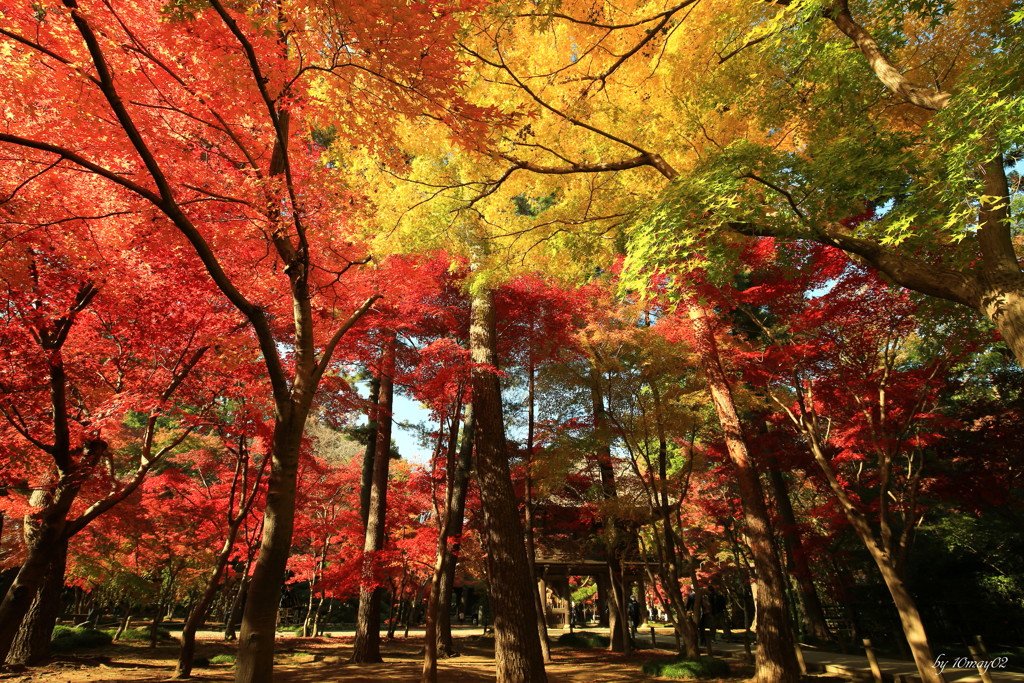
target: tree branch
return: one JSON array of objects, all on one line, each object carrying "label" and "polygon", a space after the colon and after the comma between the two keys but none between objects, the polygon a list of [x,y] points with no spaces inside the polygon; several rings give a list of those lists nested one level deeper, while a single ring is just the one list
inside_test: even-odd
[{"label": "tree branch", "polygon": [[854,20],[850,12],[847,0],[836,0],[831,8],[825,15],[846,35],[851,39],[867,60],[872,70],[882,83],[891,91],[911,103],[922,108],[935,111],[943,109],[948,104],[951,94],[942,90],[914,85],[899,71],[882,51],[874,37],[862,26]]},{"label": "tree branch", "polygon": [[340,340],[351,328],[369,309],[382,295],[377,294],[370,297],[355,311],[351,315],[334,334],[323,350],[322,355],[313,372],[309,385],[311,391],[315,391],[331,359],[335,349]]}]

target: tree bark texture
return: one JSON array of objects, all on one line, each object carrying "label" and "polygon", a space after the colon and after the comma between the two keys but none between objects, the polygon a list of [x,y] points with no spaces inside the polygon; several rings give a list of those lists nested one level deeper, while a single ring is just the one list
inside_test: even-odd
[{"label": "tree bark texture", "polygon": [[747,540],[755,568],[757,587],[756,594],[757,626],[756,680],[760,683],[798,683],[802,678],[794,647],[793,634],[785,601],[786,578],[782,575],[759,477],[751,459],[726,374],[721,363],[718,347],[704,310],[697,303],[689,303],[688,313],[693,325],[696,349],[725,438],[727,450],[734,469],[743,509]]},{"label": "tree bark texture", "polygon": [[377,403],[377,434],[370,492],[369,510],[364,541],[364,555],[356,629],[351,662],[364,663],[381,662],[380,645],[380,606],[382,590],[378,585],[375,570],[377,555],[384,547],[392,422],[393,394],[393,382],[397,337],[392,335],[387,343],[381,367],[380,386]]},{"label": "tree bark texture", "polygon": [[254,570],[248,588],[239,640],[235,683],[271,683],[273,674],[273,660],[278,612],[294,526],[298,461],[301,439],[309,407],[308,401],[304,406],[294,405],[289,414],[279,415],[275,427],[272,445],[272,461],[264,512],[263,535]]},{"label": "tree bark texture", "polygon": [[27,516],[25,521],[27,556],[0,604],[0,662],[7,661],[20,627],[51,569],[57,566],[62,549],[66,555],[67,542],[66,531],[67,515],[79,489],[79,485],[62,477],[50,499],[36,519]]},{"label": "tree bark texture", "polygon": [[778,466],[773,463],[769,467],[769,477],[773,490],[782,531],[788,564],[791,572],[797,578],[799,601],[806,631],[818,641],[827,642],[833,640],[825,619],[823,608],[814,584],[806,552],[800,537],[786,482]]},{"label": "tree bark texture", "polygon": [[454,654],[454,642],[452,637],[449,607],[453,590],[455,574],[460,552],[465,513],[465,506],[471,468],[475,425],[472,403],[465,407],[463,422],[463,435],[458,454],[457,464],[452,478],[451,495],[446,498],[446,528],[445,535],[448,540],[444,549],[444,565],[440,580],[439,595],[439,608],[437,638],[437,654],[441,657],[447,657]]},{"label": "tree bark texture", "polygon": [[65,538],[57,543],[45,573],[28,610],[21,623],[7,659],[12,664],[34,665],[42,663],[49,659],[52,635],[60,610],[67,560],[68,542]]},{"label": "tree bark texture", "polygon": [[508,461],[509,454],[505,434],[499,378],[497,374],[497,348],[496,315],[492,290],[486,289],[472,294],[470,342],[472,359],[477,365],[472,370],[472,390],[475,420],[476,468],[486,529],[487,564],[494,620],[497,679],[500,683],[543,683],[547,680],[538,635],[535,603],[531,596],[534,580],[530,575],[524,542],[524,532],[521,524]]}]

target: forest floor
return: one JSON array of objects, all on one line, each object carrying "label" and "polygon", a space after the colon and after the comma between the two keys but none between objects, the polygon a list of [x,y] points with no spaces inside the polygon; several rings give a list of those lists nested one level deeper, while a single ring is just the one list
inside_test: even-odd
[{"label": "forest floor", "polygon": [[[319,683],[329,681],[344,681],[348,683],[376,683],[382,681],[418,681],[422,664],[422,633],[413,632],[408,639],[400,637],[390,641],[382,641],[383,664],[359,665],[345,663],[351,651],[352,638],[347,636],[312,638],[279,638],[275,663],[275,683]],[[170,642],[151,649],[145,645],[117,644],[73,654],[57,655],[50,664],[0,674],[0,681],[7,683],[47,682],[52,683],[146,682],[167,681],[173,672],[177,654],[176,643]],[[639,670],[643,663],[654,658],[674,656],[670,650],[643,649],[627,657],[601,649],[573,648],[553,645],[553,662],[546,667],[550,683],[616,683],[624,681],[653,680]],[[492,637],[479,637],[479,629],[474,629],[474,635],[464,632],[456,633],[456,646],[461,656],[439,660],[438,679],[441,683],[489,683],[495,680]],[[229,664],[194,669],[194,681],[228,682],[233,680],[233,666]],[[210,658],[220,654],[233,654],[234,647],[217,640],[220,634],[204,633],[198,649],[200,657]],[[737,656],[731,659],[734,675],[721,681],[736,683],[752,676],[754,670]]]}]

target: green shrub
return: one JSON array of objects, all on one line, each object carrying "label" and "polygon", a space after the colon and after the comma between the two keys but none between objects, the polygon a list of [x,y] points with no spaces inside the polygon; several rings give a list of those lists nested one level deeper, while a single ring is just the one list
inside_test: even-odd
[{"label": "green shrub", "polygon": [[641,667],[644,674],[672,679],[687,680],[727,676],[729,672],[729,666],[727,662],[721,659],[713,657],[705,657],[695,660],[679,657],[672,659],[660,659],[647,662]]},{"label": "green shrub", "polygon": [[[120,638],[121,641],[132,642],[150,642],[150,627],[140,627],[142,628],[128,629],[123,632]],[[157,627],[157,641],[163,641],[172,640],[172,636],[167,628]]]},{"label": "green shrub", "polygon": [[88,627],[79,628],[64,626],[56,626],[53,631],[51,642],[51,650],[55,652],[67,652],[79,649],[100,647],[111,644],[112,638],[109,633]]},{"label": "green shrub", "polygon": [[610,638],[607,636],[585,631],[562,634],[557,640],[557,644],[572,647],[606,648],[610,645]]},{"label": "green shrub", "polygon": [[210,666],[234,665],[236,661],[236,655],[231,653],[222,653],[210,657],[208,661]]}]

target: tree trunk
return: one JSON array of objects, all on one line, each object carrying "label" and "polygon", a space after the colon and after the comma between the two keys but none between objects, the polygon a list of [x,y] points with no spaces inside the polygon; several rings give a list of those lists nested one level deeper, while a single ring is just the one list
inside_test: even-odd
[{"label": "tree trunk", "polygon": [[629,655],[631,651],[631,636],[624,592],[624,585],[619,558],[611,558],[608,563],[609,577],[608,603],[609,619],[609,631],[610,639],[609,650],[615,652],[621,652]]},{"label": "tree trunk", "polygon": [[487,564],[494,620],[497,680],[501,683],[541,683],[547,681],[537,630],[537,617],[534,599],[526,598],[533,590],[534,577],[530,576],[522,528],[508,462],[509,455],[504,430],[500,384],[497,370],[497,351],[496,315],[492,290],[486,289],[472,294],[470,342],[472,358],[477,365],[472,369],[472,390],[474,409],[478,480],[486,530]]},{"label": "tree trunk", "polygon": [[923,683],[943,683],[944,677],[933,665],[935,661],[916,603],[897,569],[892,549],[883,547],[877,539],[867,520],[850,499],[827,458],[815,431],[806,430],[812,453],[838,500],[849,522],[875,562],[892,597],[898,612],[903,631]]},{"label": "tree trunk", "polygon": [[[612,511],[606,506],[604,511],[605,539],[609,562],[608,588],[605,593],[604,602],[607,608],[607,624],[610,629],[610,639],[609,650],[616,652],[628,652],[630,647],[629,628],[624,609],[624,597],[620,586],[616,585],[621,576],[619,558],[620,553],[624,544],[620,538],[621,530]],[[601,384],[601,372],[592,362],[589,380],[596,445],[595,452],[601,479],[603,497],[605,501],[614,501],[617,497],[617,492],[611,452],[611,439],[607,422],[607,416]]]},{"label": "tree trunk", "polygon": [[113,637],[113,641],[118,642],[125,632],[130,626],[132,619],[131,606],[125,606],[125,614],[119,625],[119,626]]},{"label": "tree trunk", "polygon": [[536,545],[534,531],[534,508],[532,492],[532,476],[535,418],[535,370],[533,357],[531,352],[529,363],[528,404],[527,451],[525,473],[525,522],[527,557],[537,619],[537,629],[542,652],[543,661],[547,663],[551,661],[550,646],[542,599],[536,577]]},{"label": "tree trunk", "polygon": [[33,524],[31,517],[26,517],[25,524],[28,552],[26,558],[0,604],[0,663],[7,661],[12,646],[21,624],[32,605],[51,567],[56,567],[55,562],[62,551],[66,554],[67,540],[65,536],[66,516],[78,491],[77,485],[67,483],[66,478],[58,484],[51,501],[39,515],[38,528]]},{"label": "tree trunk", "polygon": [[[657,431],[659,443],[657,469],[659,480],[656,487],[652,471],[652,489],[656,497],[657,511],[661,518],[664,543],[663,552],[663,562],[668,574],[666,585],[666,591],[674,613],[673,621],[681,647],[681,652],[689,659],[700,658],[699,643],[699,621],[696,617],[699,594],[695,599],[694,610],[687,610],[681,590],[681,560],[685,558],[690,569],[693,590],[698,591],[699,587],[696,578],[695,565],[685,545],[685,539],[681,534],[677,545],[671,517],[668,493],[668,443],[661,411],[660,395],[656,384],[651,381],[650,386],[655,403]],[[692,465],[692,452],[690,456]]]},{"label": "tree trunk", "polygon": [[716,341],[704,311],[697,305],[691,303],[688,308],[695,335],[695,349],[706,378],[723,432],[729,457],[733,465],[744,513],[748,542],[755,567],[757,586],[756,594],[758,627],[757,632],[756,677],[757,683],[799,683],[801,676],[785,601],[785,580],[779,568],[778,556],[770,526],[770,522],[759,478],[750,457],[725,371],[722,366]]},{"label": "tree trunk", "polygon": [[159,640],[159,629],[164,617],[164,612],[166,605],[161,601],[156,604],[149,629],[149,648],[156,648]]},{"label": "tree trunk", "polygon": [[472,404],[468,404],[464,409],[462,440],[458,454],[458,459],[451,485],[451,494],[447,499],[446,526],[445,537],[450,540],[444,546],[444,564],[441,576],[438,596],[439,608],[437,634],[437,657],[447,657],[455,654],[451,630],[450,607],[456,569],[461,545],[460,541],[463,530],[466,498],[472,461],[474,431],[475,425]]},{"label": "tree trunk", "polygon": [[424,661],[421,676],[421,683],[437,683],[437,667],[438,645],[439,641],[437,629],[439,610],[439,601],[442,575],[444,567],[445,547],[447,545],[446,534],[442,532],[439,537],[435,564],[432,576],[430,592],[428,598],[424,647]]},{"label": "tree trunk", "polygon": [[[362,463],[360,493],[360,515],[365,529],[370,511],[370,498],[373,476],[373,471],[379,424],[378,419],[379,407],[369,410],[368,419],[367,442]],[[379,400],[381,381],[379,376],[373,376],[370,385],[370,397],[375,406],[379,406]]]},{"label": "tree trunk", "polygon": [[53,555],[29,608],[21,623],[7,659],[12,664],[34,665],[44,662],[50,658],[50,646],[53,632],[61,607],[61,596],[64,586],[68,545],[67,539],[62,539],[53,550]]},{"label": "tree trunk", "polygon": [[807,632],[817,640],[823,642],[831,641],[832,637],[827,627],[823,609],[812,576],[804,547],[797,528],[796,521],[785,480],[777,465],[773,463],[769,467],[769,474],[780,519],[787,557],[791,573],[797,578],[799,599],[802,614]]},{"label": "tree trunk", "polygon": [[239,641],[235,683],[271,683],[273,674],[273,659],[278,611],[293,531],[296,496],[297,472],[301,439],[309,407],[307,403],[301,406],[292,404],[288,415],[278,415],[273,438],[271,471],[268,485],[263,524],[263,534],[255,568],[248,587]]},{"label": "tree trunk", "polygon": [[313,637],[318,637],[323,634],[322,621],[324,605],[328,603],[329,598],[326,596],[322,596],[319,600],[314,614],[313,625]]},{"label": "tree trunk", "polygon": [[356,630],[350,662],[367,663],[381,662],[380,647],[380,605],[382,589],[376,585],[376,575],[375,566],[378,552],[383,549],[385,539],[386,501],[389,469],[393,397],[393,376],[397,343],[397,337],[393,334],[387,343],[381,369],[380,386],[376,412],[378,425],[365,538],[363,564]]},{"label": "tree trunk", "polygon": [[237,591],[235,594],[226,618],[224,636],[224,641],[234,641],[236,638],[236,626],[241,616],[246,600],[249,586],[251,578],[248,572],[251,562],[247,562]]},{"label": "tree trunk", "polygon": [[227,536],[216,558],[213,572],[199,600],[191,611],[183,627],[178,660],[173,678],[183,679],[191,676],[195,651],[195,643],[196,633],[204,622],[210,607],[220,588],[220,583],[228,562],[242,518],[235,524],[230,524]]}]

